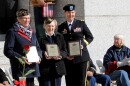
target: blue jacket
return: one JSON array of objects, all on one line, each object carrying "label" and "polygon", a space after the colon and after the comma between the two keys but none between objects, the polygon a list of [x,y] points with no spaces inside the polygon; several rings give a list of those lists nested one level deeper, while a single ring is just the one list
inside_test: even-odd
[{"label": "blue jacket", "polygon": [[[5,43],[4,48],[4,53],[7,58],[9,58],[11,66],[13,78],[17,79],[20,75],[21,76],[23,68],[21,64],[16,58],[16,57],[18,58],[22,58],[20,57],[24,56],[23,49],[24,45],[28,44],[28,45],[32,46],[36,46],[38,51],[40,52],[40,49],[36,36],[34,32],[32,32],[32,37],[30,38],[23,33],[20,28],[19,29],[15,23],[14,26],[10,29],[9,30],[6,35]],[[34,64],[28,65],[26,65],[25,72],[31,69],[35,69],[35,72],[32,73],[27,76],[27,78],[30,78],[40,76],[39,69],[39,68],[38,64],[32,63]],[[40,58],[41,56],[39,52],[39,54]],[[36,58],[34,57],[36,56],[32,57],[32,58]]]},{"label": "blue jacket", "polygon": [[108,74],[114,71],[115,70],[119,69],[123,69],[126,70],[126,68],[122,68],[124,67],[120,68],[117,68],[117,62],[120,61],[121,61],[126,58],[130,58],[130,49],[128,47],[124,46],[120,47],[122,48],[117,48],[117,47],[113,45],[113,46],[108,49],[106,54],[104,55],[104,59],[103,64],[106,70],[106,74]]}]

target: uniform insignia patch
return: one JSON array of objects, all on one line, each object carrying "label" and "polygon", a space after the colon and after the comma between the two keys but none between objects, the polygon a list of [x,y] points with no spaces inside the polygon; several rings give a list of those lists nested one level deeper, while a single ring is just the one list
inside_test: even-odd
[{"label": "uniform insignia patch", "polygon": [[74,32],[81,32],[81,28],[79,27],[77,28],[76,29],[75,27]]},{"label": "uniform insignia patch", "polygon": [[67,32],[67,30],[65,28],[62,32],[64,33],[62,34],[66,34]]},{"label": "uniform insignia patch", "polygon": [[70,6],[70,10],[73,10],[73,6]]}]

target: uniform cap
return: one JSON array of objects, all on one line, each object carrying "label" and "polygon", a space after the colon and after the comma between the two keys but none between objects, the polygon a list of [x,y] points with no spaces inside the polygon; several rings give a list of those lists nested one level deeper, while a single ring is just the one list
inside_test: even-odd
[{"label": "uniform cap", "polygon": [[25,15],[30,15],[30,14],[27,9],[24,9],[23,8],[19,9],[16,13],[16,16],[18,17],[27,16]]},{"label": "uniform cap", "polygon": [[71,11],[75,10],[75,5],[73,4],[68,4],[64,6],[63,9],[63,10],[67,11]]}]

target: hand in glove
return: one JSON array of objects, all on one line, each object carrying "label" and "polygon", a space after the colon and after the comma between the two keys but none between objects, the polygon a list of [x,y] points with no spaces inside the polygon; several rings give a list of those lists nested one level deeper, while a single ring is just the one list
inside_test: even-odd
[{"label": "hand in glove", "polygon": [[130,61],[127,61],[127,65],[130,66]]},{"label": "hand in glove", "polygon": [[119,67],[123,66],[123,63],[119,61],[117,63],[117,67]]}]

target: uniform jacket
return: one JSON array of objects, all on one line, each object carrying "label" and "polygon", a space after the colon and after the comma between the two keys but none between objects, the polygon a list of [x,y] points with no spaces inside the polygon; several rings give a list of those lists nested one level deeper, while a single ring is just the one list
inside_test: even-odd
[{"label": "uniform jacket", "polygon": [[52,60],[54,59],[50,60],[47,60],[44,55],[44,51],[46,51],[46,44],[51,44],[48,39],[46,34],[44,34],[41,38],[39,44],[40,42],[40,46],[43,52],[43,58],[40,64],[40,70],[41,74],[43,74],[47,75],[51,70],[51,69],[55,69],[58,74],[61,75],[66,74],[65,64],[64,63],[63,59],[67,57],[67,54],[66,47],[63,35],[62,35],[59,33],[55,33],[52,37],[53,41],[52,44],[57,44],[59,48],[60,54],[62,57],[62,59],[60,60]]},{"label": "uniform jacket", "polygon": [[89,65],[86,66],[88,66],[87,71],[89,71],[93,72],[94,75],[96,72],[96,67],[93,63],[91,59],[87,62],[89,62]]},{"label": "uniform jacket", "polygon": [[108,49],[106,54],[104,55],[104,59],[103,64],[106,70],[106,74],[108,74],[114,71],[114,70],[121,69],[128,71],[127,70],[127,69],[130,70],[130,67],[129,66],[125,66],[117,68],[117,62],[120,61],[121,61],[126,58],[130,58],[130,49],[128,47],[124,46],[123,45],[120,49],[113,45],[113,46]]},{"label": "uniform jacket", "polygon": [[[88,60],[89,56],[88,50],[87,50],[86,46],[90,43],[92,42],[93,38],[93,36],[89,29],[85,23],[85,22],[80,20],[74,19],[71,29],[71,30],[70,32],[68,26],[67,21],[63,22],[60,26],[59,24],[58,31],[59,32],[62,34],[63,34],[64,37],[66,42],[67,48],[68,46],[68,42],[73,41],[79,41],[80,39],[82,46],[83,44],[84,49],[83,47],[82,53],[82,57],[80,54],[80,56],[76,56],[74,60],[73,61],[74,63],[78,63],[83,62]],[[84,42],[87,41],[87,44]]]},{"label": "uniform jacket", "polygon": [[92,59],[91,61],[91,57],[89,61],[88,60],[89,64],[88,66],[87,64],[88,68],[87,71],[89,71],[93,72],[93,76],[97,75],[101,75],[95,71],[97,71],[95,64],[94,66]]},{"label": "uniform jacket", "polygon": [[[31,46],[36,46],[36,47],[39,52],[39,55],[41,58],[40,53],[40,48],[36,37],[34,32],[32,32],[32,37],[30,38],[23,33],[20,28],[19,29],[15,23],[13,27],[13,28],[10,29],[7,33],[5,41],[4,49],[4,53],[7,58],[9,58],[11,66],[13,77],[14,78],[18,78],[20,75],[21,77],[21,75],[23,68],[21,64],[16,58],[22,58],[20,57],[24,56],[23,49],[23,47],[27,44]],[[34,64],[28,65],[26,65],[26,67],[25,71],[27,71],[33,68],[34,70],[35,68],[35,72],[32,73],[27,76],[28,77],[30,78],[39,76],[40,75],[39,71],[39,67],[38,64],[32,63]],[[32,57],[32,58],[36,58],[34,57],[36,56]]]}]

